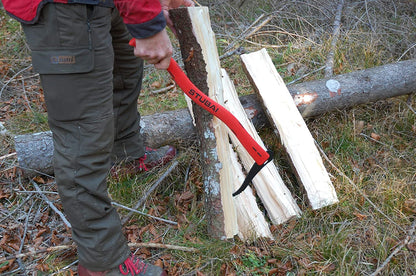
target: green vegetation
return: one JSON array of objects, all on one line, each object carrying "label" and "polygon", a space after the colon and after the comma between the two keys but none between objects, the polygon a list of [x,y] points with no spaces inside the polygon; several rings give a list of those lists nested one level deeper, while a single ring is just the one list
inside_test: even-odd
[{"label": "green vegetation", "polygon": [[[387,99],[379,102],[330,113],[306,121],[313,136],[325,155],[324,162],[339,197],[340,203],[318,210],[310,209],[301,187],[294,176],[278,138],[271,129],[262,129],[260,133],[265,143],[277,153],[276,163],[288,187],[293,193],[303,212],[301,217],[280,225],[270,226],[275,240],[258,240],[247,245],[238,239],[219,241],[209,237],[204,212],[204,192],[197,148],[189,148],[179,144],[180,164],[147,199],[140,211],[179,223],[172,225],[135,214],[126,225],[125,232],[130,242],[157,242],[197,249],[199,253],[176,250],[139,248],[138,254],[152,262],[161,264],[173,275],[368,275],[380,268],[382,275],[416,275],[416,246],[415,235],[416,195],[416,100],[413,96]],[[235,45],[249,52],[265,47],[285,82],[303,82],[322,78],[327,55],[331,47],[332,28],[337,1],[239,1],[201,1],[201,4],[208,5],[220,55],[226,54],[226,47],[263,13],[275,15],[272,20],[249,37],[240,40]],[[335,53],[334,74],[341,74],[416,57],[416,1],[375,1],[345,1],[341,30]],[[13,152],[12,135],[47,130],[47,115],[38,77],[29,66],[30,60],[19,24],[9,18],[0,9],[0,90],[0,120],[9,131],[10,136],[1,136],[0,157]],[[185,100],[179,88],[171,88],[157,94],[153,93],[172,84],[168,74],[147,66],[138,107],[143,115],[186,107]],[[115,202],[131,207],[145,194],[147,190],[163,173],[164,169],[135,176],[124,176],[119,179],[109,179],[109,192]],[[31,185],[12,173],[17,161],[5,159],[0,161],[0,206],[5,209],[18,205],[28,194],[18,193],[13,189],[31,189]],[[47,274],[58,271],[77,259],[74,250],[65,250],[25,259],[26,269],[39,270]],[[253,91],[242,69],[238,56],[234,55],[221,60],[222,67],[226,69],[240,94],[249,94]],[[45,246],[53,246],[68,240],[69,233],[64,226],[40,235]],[[23,225],[17,220],[0,222],[0,235],[4,237]],[[51,212],[42,217],[38,225],[56,225],[57,215]],[[20,265],[16,262],[12,265],[0,261],[0,272],[16,270]],[[44,189],[57,191],[52,178],[43,177]],[[76,268],[73,264],[58,274],[69,275]],[[18,251],[0,253],[0,258]],[[129,211],[119,209],[121,216],[126,215]],[[19,239],[11,241],[19,245]]]}]

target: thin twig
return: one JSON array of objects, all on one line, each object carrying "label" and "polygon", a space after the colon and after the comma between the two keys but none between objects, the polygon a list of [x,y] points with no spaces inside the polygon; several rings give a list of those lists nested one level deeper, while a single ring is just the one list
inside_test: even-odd
[{"label": "thin twig", "polygon": [[320,71],[326,68],[324,67],[326,66],[323,66],[306,74],[298,78],[287,83],[286,85],[289,85],[294,83],[310,75]]},{"label": "thin twig", "polygon": [[238,48],[232,51],[227,52],[227,53],[220,56],[219,59],[221,60],[225,58],[229,57],[233,55],[240,55],[245,53],[245,49],[242,47],[238,47]]},{"label": "thin twig", "polygon": [[[26,215],[24,231],[22,236],[18,254],[21,254],[23,250],[25,238],[27,234],[29,221],[29,217],[32,209],[36,201],[36,199],[31,205],[27,214]],[[19,265],[24,275],[26,275],[26,269],[23,262],[22,262],[20,258],[18,258]]]},{"label": "thin twig", "polygon": [[414,44],[403,53],[397,60],[398,63],[407,53],[408,52],[413,48],[416,47],[416,43]]},{"label": "thin twig", "polygon": [[325,77],[332,77],[333,75],[334,57],[337,43],[340,32],[341,19],[343,6],[344,4],[344,0],[340,0],[338,4],[334,22],[333,29],[331,44],[331,47],[327,57],[327,59],[325,67]]},{"label": "thin twig", "polygon": [[30,105],[26,91],[25,87],[24,80],[22,80],[22,85],[23,95],[24,93],[23,97],[29,110],[33,113],[32,107]]},{"label": "thin twig", "polygon": [[152,248],[167,249],[184,251],[189,252],[198,252],[198,249],[194,248],[187,247],[174,245],[167,244],[153,243],[128,243],[128,246],[132,248],[143,247]]},{"label": "thin twig", "polygon": [[4,84],[1,90],[0,91],[0,98],[1,96],[3,91],[12,80],[18,76],[18,75],[32,67],[32,64],[31,64],[27,67],[26,67],[19,71],[14,75],[5,83]]},{"label": "thin twig", "polygon": [[6,159],[12,157],[14,157],[18,154],[15,152],[8,154],[1,156],[0,155],[0,160]]},{"label": "thin twig", "polygon": [[[14,192],[21,194],[34,194],[32,193],[38,194],[38,191],[25,191],[27,190],[23,191],[18,189],[13,189]],[[60,195],[59,194],[58,192],[46,191],[42,191],[43,195],[44,194]]]},{"label": "thin twig", "polygon": [[72,245],[63,245],[55,246],[47,248],[44,248],[37,250],[24,253],[16,254],[14,255],[1,258],[0,259],[0,263],[10,260],[32,256],[50,252],[55,252],[57,251],[71,249],[76,248],[75,244],[70,244]]},{"label": "thin twig", "polygon": [[[69,244],[67,245],[62,245],[50,247],[24,253],[17,254],[10,256],[0,258],[0,263],[10,260],[32,256],[35,256],[40,254],[54,252],[64,250],[75,249],[77,245],[73,244]],[[149,248],[169,249],[173,250],[177,250],[189,252],[198,252],[198,249],[190,247],[179,246],[175,245],[155,243],[127,243],[130,248],[144,247]]]},{"label": "thin twig", "polygon": [[8,218],[14,213],[19,210],[22,210],[20,209],[33,195],[34,194],[30,194],[28,197],[19,204],[20,205],[16,207],[12,210],[14,211],[9,212],[6,216],[0,219],[0,223],[7,219]]},{"label": "thin twig", "polygon": [[386,259],[370,276],[375,276],[381,273],[395,255],[402,250],[403,247],[414,242],[416,238],[415,234],[416,226],[416,219],[412,224],[410,229],[405,239],[400,242],[399,246],[395,248],[395,249]]},{"label": "thin twig", "polygon": [[[137,202],[133,209],[133,210],[137,210],[138,209],[145,203],[147,199],[150,195],[162,182],[176,167],[178,165],[178,161],[175,160],[162,176],[156,181],[151,186],[144,196]],[[122,223],[123,225],[129,220],[132,215],[132,212],[130,212],[123,218]]]},{"label": "thin twig", "polygon": [[413,94],[410,94],[406,103],[406,104],[411,111],[415,114],[416,114],[416,112],[410,104],[411,99],[412,95]]},{"label": "thin twig", "polygon": [[168,91],[176,87],[176,85],[174,84],[172,84],[168,86],[160,89],[151,91],[152,94],[160,94]]},{"label": "thin twig", "polygon": [[363,196],[366,201],[370,203],[373,207],[377,211],[393,224],[398,228],[403,231],[405,231],[402,227],[395,222],[382,211],[369,199],[353,181],[339,169],[336,167],[325,153],[317,142],[315,140],[315,143],[317,147],[323,156],[330,165],[343,177],[348,180],[349,183]]},{"label": "thin twig", "polygon": [[49,275],[51,276],[60,274],[68,269],[69,269],[73,266],[79,262],[79,260],[75,260],[75,261],[69,264],[55,272]]},{"label": "thin twig", "polygon": [[36,183],[36,182],[31,179],[30,180],[30,181],[44,201],[59,215],[68,228],[71,228],[71,224],[70,223],[66,218],[63,213],[59,210],[57,208],[43,193],[43,192],[40,188]]},{"label": "thin twig", "polygon": [[136,213],[152,218],[158,220],[174,225],[176,225],[179,223],[172,221],[161,218],[150,215],[128,207],[115,202],[111,202],[112,204],[113,205],[130,211]]},{"label": "thin twig", "polygon": [[368,11],[368,5],[367,0],[364,1],[365,5],[366,13],[368,21],[368,24],[371,30],[374,31],[370,18]]},{"label": "thin twig", "polygon": [[260,20],[266,15],[263,13],[247,28],[232,42],[225,48],[225,52],[226,52],[233,48],[236,43],[244,38],[245,38],[246,33]]}]

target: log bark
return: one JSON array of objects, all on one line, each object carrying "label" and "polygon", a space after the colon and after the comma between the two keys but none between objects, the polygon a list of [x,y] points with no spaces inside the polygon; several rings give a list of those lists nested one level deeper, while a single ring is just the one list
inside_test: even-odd
[{"label": "log bark", "polygon": [[[195,129],[189,111],[185,109],[179,109],[181,110],[169,111],[140,117],[141,132],[147,146],[155,148],[169,144],[180,144],[185,143],[189,145],[195,142],[197,138]],[[49,131],[30,134],[18,135],[14,137],[15,148],[19,165],[26,177],[32,177],[37,174],[41,174],[54,175],[53,171],[52,158],[54,146],[53,147],[52,133]]]},{"label": "log bark", "polygon": [[416,60],[408,60],[354,72],[323,79],[289,86],[288,88],[299,110],[304,118],[315,117],[322,114],[334,111],[374,102],[388,98],[414,93],[416,89]]},{"label": "log bark", "polygon": [[314,140],[295,104],[292,97],[274,66],[270,57],[265,49],[259,51],[241,56],[243,66],[250,81],[260,97],[270,121],[278,132],[281,140],[293,164],[299,179],[306,191],[310,204],[313,209],[318,209],[338,202],[337,196],[318,150],[315,145]]},{"label": "log bark", "polygon": [[[319,80],[289,85],[288,88],[303,118],[312,118],[327,113],[394,97],[410,94],[416,92],[416,60],[408,60],[353,72]],[[188,144],[196,140],[196,131],[193,125],[191,116],[186,108],[173,111],[158,113],[142,117],[142,132],[148,146],[157,147],[167,144],[177,144],[181,142]],[[52,156],[53,146],[50,131],[31,134],[15,136],[15,147],[20,167],[27,168],[24,173],[29,176],[36,174],[33,170],[48,174],[53,174],[52,163]],[[270,126],[267,118],[255,94],[239,97],[243,107],[257,129]],[[339,82],[339,88],[334,90],[337,86]]]},{"label": "log bark", "polygon": [[[216,238],[228,238],[234,236],[237,232],[237,218],[231,195],[232,187],[226,187],[232,183],[227,179],[231,176],[226,172],[221,175],[222,168],[229,165],[229,155],[219,149],[220,144],[225,140],[229,141],[224,128],[219,120],[194,103],[192,109],[200,145],[200,156],[203,169],[203,180],[205,191],[205,210],[209,235]],[[222,103],[222,85],[220,71],[220,64],[214,34],[211,28],[208,7],[192,7],[170,10],[170,16],[176,29],[185,69],[189,78],[201,91],[220,104]]]}]

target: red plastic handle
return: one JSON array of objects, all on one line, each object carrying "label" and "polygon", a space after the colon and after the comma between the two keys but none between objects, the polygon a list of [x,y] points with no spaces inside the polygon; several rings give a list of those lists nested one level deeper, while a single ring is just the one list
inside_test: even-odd
[{"label": "red plastic handle", "polygon": [[[270,157],[269,153],[258,144],[246,130],[232,113],[200,91],[189,79],[173,58],[171,58],[170,64],[167,70],[175,81],[185,94],[189,96],[194,102],[213,115],[217,117],[228,126],[258,165],[263,165],[268,161]],[[135,39],[133,38],[129,44],[134,47],[135,45]]]},{"label": "red plastic handle", "polygon": [[200,91],[189,79],[176,62],[175,60],[171,59],[170,64],[167,70],[171,75],[174,80],[179,86],[185,94],[189,96],[194,102],[210,113],[217,117],[228,126],[258,165],[264,164],[270,157],[269,153],[260,146],[246,130],[232,113]]}]

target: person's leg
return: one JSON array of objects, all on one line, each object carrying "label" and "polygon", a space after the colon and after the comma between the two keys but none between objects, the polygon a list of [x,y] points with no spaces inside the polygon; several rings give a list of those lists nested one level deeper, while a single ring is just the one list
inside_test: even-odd
[{"label": "person's leg", "polygon": [[114,60],[114,89],[113,100],[115,131],[115,141],[112,155],[114,163],[122,163],[113,167],[112,174],[132,174],[164,164],[172,159],[176,154],[176,149],[171,146],[167,146],[157,149],[151,149],[144,146],[142,135],[140,133],[140,115],[137,108],[137,102],[141,88],[143,73],[143,61],[134,56],[133,48],[128,44],[131,38],[132,38],[116,9],[113,14],[111,33],[115,59]]},{"label": "person's leg", "polygon": [[114,63],[113,78],[114,92],[113,96],[114,126],[115,136],[113,152],[113,157],[114,161],[127,161],[137,159],[144,155],[145,149],[142,137],[140,133],[140,116],[137,106],[137,102],[141,88],[143,72],[143,61],[134,56],[133,49],[129,44],[131,36],[116,9],[112,15],[112,24],[111,33],[114,52]]},{"label": "person's leg", "polygon": [[110,33],[111,27],[111,9],[83,5],[47,4],[42,11],[42,16],[38,24],[23,26],[32,52],[34,67],[40,72],[48,113],[50,127],[53,133],[55,151],[54,156],[55,175],[64,210],[72,226],[73,239],[77,244],[80,264],[92,270],[99,271],[105,270],[118,266],[129,256],[130,252],[122,232],[119,216],[113,207],[107,193],[106,177],[111,164],[111,154],[114,137],[113,102],[113,67],[114,57]]}]

